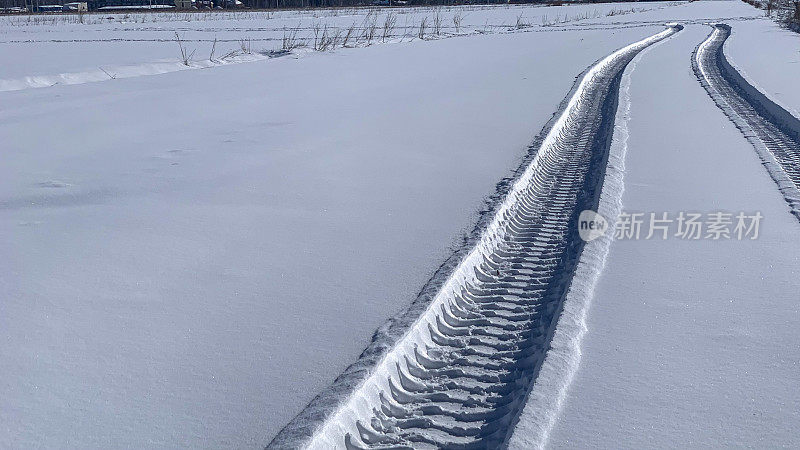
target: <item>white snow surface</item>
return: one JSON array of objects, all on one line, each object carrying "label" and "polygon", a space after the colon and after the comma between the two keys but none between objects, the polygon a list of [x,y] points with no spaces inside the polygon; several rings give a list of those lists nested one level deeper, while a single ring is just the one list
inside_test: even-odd
[{"label": "white snow surface", "polygon": [[[709,27],[690,26],[668,43],[652,49],[638,64],[630,86],[631,116],[629,126],[623,209],[632,212],[725,211],[759,211],[765,216],[757,241],[618,240],[613,244],[588,313],[581,363],[546,446],[554,448],[666,448],[797,447],[800,443],[796,425],[800,419],[800,392],[795,388],[800,362],[797,330],[800,325],[800,309],[797,305],[800,226],[762,165],[754,149],[707,96],[693,74],[688,59],[694,47],[710,33]],[[752,48],[769,48],[775,35],[781,44],[795,38],[769,21],[730,23],[737,36],[731,60],[739,67],[749,67],[749,79],[780,92],[789,92],[790,85],[781,85],[781,76],[758,78],[760,54],[741,51],[747,41]],[[790,59],[772,59],[772,71],[798,74]],[[771,55],[787,54],[788,49],[770,50]],[[786,103],[792,102],[791,95],[779,96]]]},{"label": "white snow surface", "polygon": [[798,75],[800,74],[800,33],[792,33],[778,27],[769,21],[760,20],[737,23],[726,45],[725,50],[729,61],[750,84],[757,88],[768,97],[796,117],[800,118],[800,90],[797,86]]},{"label": "white snow surface", "polygon": [[[281,49],[285,38],[294,37],[294,42],[307,46],[294,50],[295,56],[301,56],[314,47],[315,35],[321,37],[325,29],[332,35],[338,32],[342,38],[352,26],[354,30],[346,46],[362,46],[419,40],[419,24],[426,19],[428,26],[424,39],[437,39],[481,33],[495,33],[555,31],[601,23],[624,22],[625,18],[666,10],[679,10],[683,2],[657,2],[648,4],[630,3],[575,5],[552,7],[525,5],[475,6],[435,8],[357,8],[268,12],[165,12],[154,14],[108,12],[85,15],[81,24],[77,15],[0,17],[0,51],[6,64],[0,65],[0,91],[100,81],[255,60],[264,59],[263,53]],[[176,33],[191,60],[188,66],[182,63]],[[372,22],[377,28],[374,40],[361,37]],[[383,27],[390,13],[396,20],[384,39]],[[442,20],[438,32],[432,27],[436,16]],[[232,52],[241,53],[244,46],[249,54],[228,56]],[[453,17],[461,17],[457,28]]]},{"label": "white snow surface", "polygon": [[[103,14],[97,23],[14,23],[0,17],[0,131],[0,441],[0,447],[161,447],[259,448],[356,358],[378,326],[405,307],[475,221],[483,199],[519,163],[528,143],[554,111],[579,72],[610,52],[660,31],[664,22],[681,21],[688,29],[643,56],[631,78],[631,117],[623,201],[625,210],[729,209],[761,210],[766,216],[761,238],[751,243],[615,242],[589,311],[583,361],[549,441],[554,446],[632,446],[797,442],[786,424],[797,423],[798,399],[790,383],[797,378],[797,224],[751,148],[705,94],[691,73],[690,52],[711,30],[699,23],[724,20],[734,27],[730,58],[756,85],[768,87],[781,105],[799,108],[784,75],[768,77],[743,37],[790,40],[768,20],[737,20],[761,14],[746,3],[713,2],[466,9],[464,36],[426,41],[399,36],[385,44],[320,53],[303,50],[282,58],[242,56],[246,64],[207,64],[211,41],[218,36],[218,55],[236,49],[246,37],[258,51],[277,49],[284,29],[321,20],[358,24],[366,12],[315,17],[287,11],[270,17],[159,14],[140,25],[141,15]],[[176,30],[198,51],[193,71],[177,62]],[[100,67],[114,75],[121,66],[137,77],[100,80]],[[510,31],[521,12],[532,26]],[[158,64],[180,71],[147,77]],[[79,74],[76,85],[63,86],[64,74]],[[570,20],[546,26],[557,14]],[[408,11],[417,20],[432,13]],[[633,13],[606,15],[615,8]]]},{"label": "white snow surface", "polygon": [[261,447],[315,395],[356,359],[376,328],[407,305],[477,217],[483,200],[519,163],[529,143],[571,87],[575,76],[600,57],[664,28],[657,24],[628,29],[500,34],[382,45],[150,76],[0,93],[0,137],[3,159],[0,178],[0,352],[0,447]]},{"label": "white snow surface", "polygon": [[[669,28],[659,33],[628,45],[607,56],[590,68],[580,81],[574,93],[544,139],[536,155],[510,189],[504,201],[498,208],[480,240],[454,271],[423,313],[407,332],[381,360],[364,382],[357,387],[315,433],[305,448],[310,449],[327,449],[340,447],[346,433],[357,434],[356,422],[369,420],[374,405],[379,404],[380,393],[389,391],[388,380],[396,375],[397,368],[408,355],[413,355],[415,346],[423,348],[431,343],[428,331],[436,322],[436,314],[466,285],[476,285],[475,274],[484,255],[495,251],[503,231],[503,225],[515,203],[536,176],[537,168],[544,164],[546,154],[557,151],[559,140],[568,127],[586,93],[602,71],[629,52],[638,51],[675,33],[674,29]],[[593,246],[589,251],[598,253],[598,258],[602,259],[610,243],[607,238],[599,241],[602,248],[595,250]],[[611,215],[613,206],[603,209],[603,213]],[[602,267],[591,267],[595,275]],[[625,158],[619,150],[614,157]],[[618,204],[618,197],[611,201]],[[618,173],[612,173],[612,177],[617,177]],[[559,378],[565,378],[560,373]]]}]

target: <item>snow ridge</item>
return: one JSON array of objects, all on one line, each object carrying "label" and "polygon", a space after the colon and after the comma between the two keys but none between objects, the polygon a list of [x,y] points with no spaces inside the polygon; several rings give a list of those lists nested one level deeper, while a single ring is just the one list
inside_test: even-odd
[{"label": "snow ridge", "polygon": [[[512,185],[469,253],[463,257],[429,303],[411,305],[422,310],[390,347],[386,339],[376,339],[361,357],[370,364],[355,364],[333,384],[328,395],[320,395],[273,440],[269,447],[343,448],[428,447],[483,448],[504,445],[543,363],[584,245],[577,235],[577,215],[584,209],[597,209],[608,160],[620,81],[625,66],[642,50],[682,29],[677,25],[612,53],[589,69],[524,170]],[[574,291],[591,290],[591,283]]]},{"label": "snow ridge", "polygon": [[800,220],[800,120],[774,102],[747,81],[728,61],[724,53],[724,45],[731,33],[731,27],[725,24],[715,24],[712,32],[705,41],[698,45],[692,56],[692,66],[699,81],[715,103],[743,134],[756,150],[763,164],[788,203],[793,214]]},{"label": "snow ridge", "polygon": [[165,61],[131,65],[108,67],[81,72],[62,73],[55,75],[33,75],[18,79],[0,79],[0,92],[15,91],[33,88],[51,87],[58,85],[70,85],[136,77],[162,74],[193,69],[203,69],[232,64],[259,61],[285,55],[289,52],[264,52],[242,53],[223,58],[194,61],[190,61],[185,64],[180,61]]}]

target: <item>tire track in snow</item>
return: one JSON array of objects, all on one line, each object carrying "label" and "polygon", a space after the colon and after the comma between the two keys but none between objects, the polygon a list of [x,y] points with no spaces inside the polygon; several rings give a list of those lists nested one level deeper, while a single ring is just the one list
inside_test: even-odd
[{"label": "tire track in snow", "polygon": [[756,150],[764,165],[788,203],[793,214],[800,220],[800,120],[768,98],[744,78],[728,61],[724,53],[724,45],[731,33],[731,27],[725,24],[716,24],[710,36],[696,48],[692,57],[692,66],[699,81],[716,104],[743,134]]},{"label": "tire track in snow", "polygon": [[614,131],[597,211],[611,224],[612,228],[602,236],[586,244],[581,255],[565,300],[564,307],[544,361],[507,446],[509,450],[543,449],[547,445],[550,433],[560,414],[570,386],[577,371],[582,357],[582,340],[588,330],[586,320],[596,285],[604,268],[607,256],[614,239],[613,225],[617,222],[623,206],[625,163],[628,146],[631,99],[630,90],[632,75],[639,60],[647,53],[665,41],[661,41],[643,50],[629,63],[622,76],[619,93],[619,103],[615,119]]},{"label": "tire track in snow", "polygon": [[391,344],[376,337],[357,363],[352,366],[277,435],[267,448],[488,448],[505,445],[541,367],[584,246],[577,232],[577,215],[584,209],[596,209],[607,165],[622,73],[629,62],[643,49],[677,32],[683,27],[675,26],[617,51],[590,67],[564,103],[563,112],[546,129],[547,133],[504,196],[467,255],[463,257],[434,296]]}]

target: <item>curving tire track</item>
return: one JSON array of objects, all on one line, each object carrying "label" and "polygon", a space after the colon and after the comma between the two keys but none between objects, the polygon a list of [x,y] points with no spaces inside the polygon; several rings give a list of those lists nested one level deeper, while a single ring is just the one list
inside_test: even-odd
[{"label": "curving tire track", "polygon": [[545,356],[583,247],[577,231],[577,215],[584,209],[596,209],[602,186],[614,124],[620,80],[626,65],[642,50],[682,29],[678,25],[619,50],[590,67],[563,105],[563,111],[552,123],[530,161],[526,163],[483,229],[476,243],[454,268],[436,294],[390,347],[377,338],[361,357],[370,363],[357,362],[278,434],[267,448],[493,448],[506,443]]},{"label": "curving tire track", "polygon": [[693,69],[700,82],[717,105],[744,135],[756,150],[764,165],[789,204],[793,214],[800,220],[800,120],[768,98],[745,79],[727,60],[724,53],[724,45],[731,33],[731,27],[725,24],[716,24],[708,38],[697,47],[692,58]]}]

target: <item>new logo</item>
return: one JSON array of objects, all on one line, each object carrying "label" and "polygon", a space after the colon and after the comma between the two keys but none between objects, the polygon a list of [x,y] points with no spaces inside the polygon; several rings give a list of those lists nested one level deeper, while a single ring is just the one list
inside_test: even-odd
[{"label": "new logo", "polygon": [[609,226],[607,220],[602,216],[596,212],[591,210],[585,210],[580,213],[578,221],[578,226],[580,238],[587,242],[591,241],[601,236],[605,233]]}]

